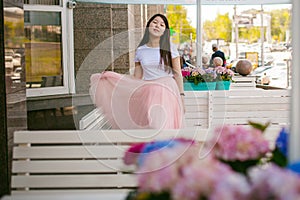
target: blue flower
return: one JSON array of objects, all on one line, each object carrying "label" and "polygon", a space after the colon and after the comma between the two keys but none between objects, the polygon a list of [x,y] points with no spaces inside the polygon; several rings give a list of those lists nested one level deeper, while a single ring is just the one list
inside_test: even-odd
[{"label": "blue flower", "polygon": [[178,144],[179,142],[176,140],[164,140],[160,141],[157,141],[146,144],[143,149],[138,159],[138,164],[140,167],[143,163],[148,153],[164,148],[171,148]]},{"label": "blue flower", "polygon": [[299,175],[300,175],[300,160],[299,162],[291,163],[290,166],[289,164],[287,168],[296,173]]},{"label": "blue flower", "polygon": [[288,155],[288,131],[284,128],[282,128],[277,139],[276,140],[276,146],[280,151],[281,153],[287,157]]}]

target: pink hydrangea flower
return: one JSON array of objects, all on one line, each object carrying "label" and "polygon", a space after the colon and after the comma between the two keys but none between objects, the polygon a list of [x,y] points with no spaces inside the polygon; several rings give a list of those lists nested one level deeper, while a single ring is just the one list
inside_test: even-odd
[{"label": "pink hydrangea flower", "polygon": [[201,160],[195,159],[190,163],[183,166],[181,170],[181,175],[175,186],[172,189],[172,196],[174,200],[179,200],[183,199],[196,200],[201,199],[198,197],[208,197],[213,191],[217,182],[220,181],[225,174],[233,173],[228,166],[222,163],[211,157],[206,158]]},{"label": "pink hydrangea flower", "polygon": [[226,161],[233,161],[240,160],[238,161],[254,160],[259,159],[271,150],[270,149],[269,142],[264,138],[262,133],[260,130],[252,128],[253,129],[248,129],[242,126],[232,125],[224,125],[226,126],[221,126],[215,129],[214,134],[212,138],[209,143],[210,145],[214,145],[214,153],[217,157]]},{"label": "pink hydrangea flower", "polygon": [[188,142],[178,144],[175,148],[165,148],[149,153],[146,158],[143,164],[139,168],[137,172],[138,176],[138,180],[139,190],[142,191],[158,192],[167,191],[171,190],[178,181],[181,175],[180,169],[185,165],[187,165],[191,162],[196,159],[195,155],[199,149],[196,144],[192,144]]},{"label": "pink hydrangea flower", "polygon": [[254,199],[249,199],[249,197],[252,191],[250,185],[245,176],[242,175],[237,173],[232,173],[222,177],[222,180],[219,180],[216,184],[214,192],[211,194],[209,200],[221,200],[219,199],[226,200],[252,200]]},{"label": "pink hydrangea flower", "polygon": [[[238,197],[242,197],[239,199],[246,199],[242,196],[247,194],[249,187],[245,178],[242,178],[227,165],[221,162],[210,155],[201,159],[198,157],[199,153],[200,145],[196,143],[184,142],[171,148],[165,148],[154,151],[147,155],[146,159],[137,171],[139,190],[141,192],[152,192],[157,193],[165,191],[169,191],[173,200],[181,200],[185,199],[192,200],[198,200],[200,196],[208,197],[217,191],[216,198],[224,192],[222,189],[223,185],[232,184],[228,186],[230,194],[227,195]],[[239,187],[234,188],[234,184],[238,184]],[[220,183],[224,180],[227,182]]]},{"label": "pink hydrangea flower", "polygon": [[166,191],[170,189],[177,180],[178,176],[176,169],[175,162],[178,158],[176,154],[174,154],[174,150],[168,149],[164,149],[149,153],[144,163],[139,169],[137,173],[138,173],[138,183],[140,191],[159,192]]},{"label": "pink hydrangea flower", "polygon": [[300,199],[300,177],[296,174],[286,169],[277,166],[273,164],[268,164],[270,165],[259,168],[252,168],[249,172],[250,181],[252,185],[251,199],[260,200],[270,199],[283,200],[293,200]]},{"label": "pink hydrangea flower", "polygon": [[[270,150],[268,141],[264,138],[262,132],[257,129],[233,125],[226,125],[215,129],[213,137],[206,143],[213,147],[212,152],[205,157],[199,157],[200,150],[209,151],[207,148],[202,149],[201,144],[189,139],[181,138],[170,140],[155,141],[147,143],[141,143],[131,146],[126,153],[130,153],[139,156],[143,154],[143,162],[137,165],[138,191],[141,195],[144,191],[146,194],[155,193],[168,192],[173,200],[197,200],[201,199],[214,200],[255,200],[264,200],[268,199],[285,200],[291,200],[300,199],[300,179],[299,175],[270,163],[262,165],[247,168],[247,173],[241,173],[230,165],[233,163],[246,163],[242,161],[255,161],[261,158]],[[131,163],[137,162],[138,157],[133,158],[127,155],[124,159]]]}]

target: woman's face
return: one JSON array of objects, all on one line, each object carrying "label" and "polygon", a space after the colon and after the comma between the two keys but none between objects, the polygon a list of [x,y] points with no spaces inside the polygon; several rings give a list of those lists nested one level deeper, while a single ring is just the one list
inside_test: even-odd
[{"label": "woman's face", "polygon": [[150,22],[149,27],[149,31],[150,35],[157,37],[161,37],[163,34],[166,28],[166,26],[162,18],[158,16],[156,17]]}]

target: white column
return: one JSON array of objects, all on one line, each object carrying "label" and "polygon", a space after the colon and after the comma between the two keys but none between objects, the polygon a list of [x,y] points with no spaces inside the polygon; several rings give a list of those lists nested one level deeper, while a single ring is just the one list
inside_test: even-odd
[{"label": "white column", "polygon": [[196,25],[197,29],[196,46],[196,50],[197,66],[203,67],[202,66],[202,33],[201,22],[202,24],[201,15],[201,0],[197,0],[197,27]]},{"label": "white column", "polygon": [[261,63],[263,67],[264,65],[264,38],[265,40],[264,33],[265,33],[264,28],[264,22],[263,24],[264,20],[264,14],[263,5],[261,5],[261,28],[260,32],[261,36]]},{"label": "white column", "polygon": [[239,56],[238,50],[239,52],[238,47],[239,37],[238,22],[237,10],[237,6],[235,4],[234,6],[234,29],[235,29],[234,32],[235,38],[234,43],[235,41],[235,47],[236,59],[238,59],[238,54]]},{"label": "white column", "polygon": [[292,91],[291,114],[291,130],[289,142],[289,162],[292,163],[300,160],[300,105],[300,101],[299,103],[300,97],[300,66],[299,68],[300,58],[299,54],[300,52],[300,31],[299,27],[300,9],[300,0],[293,0],[292,15],[292,37],[293,35],[292,43],[293,47],[292,60]]}]

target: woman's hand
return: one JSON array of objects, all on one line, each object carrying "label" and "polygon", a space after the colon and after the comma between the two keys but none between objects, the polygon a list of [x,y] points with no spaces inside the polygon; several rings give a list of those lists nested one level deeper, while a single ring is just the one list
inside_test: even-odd
[{"label": "woman's hand", "polygon": [[182,105],[184,113],[185,115],[186,111],[185,104],[184,96],[182,95],[181,95]]},{"label": "woman's hand", "polygon": [[180,61],[180,57],[179,56],[177,57],[172,59],[173,70],[174,78],[176,82],[181,96],[182,104],[184,112],[185,113],[184,95],[183,80],[181,69]]}]

